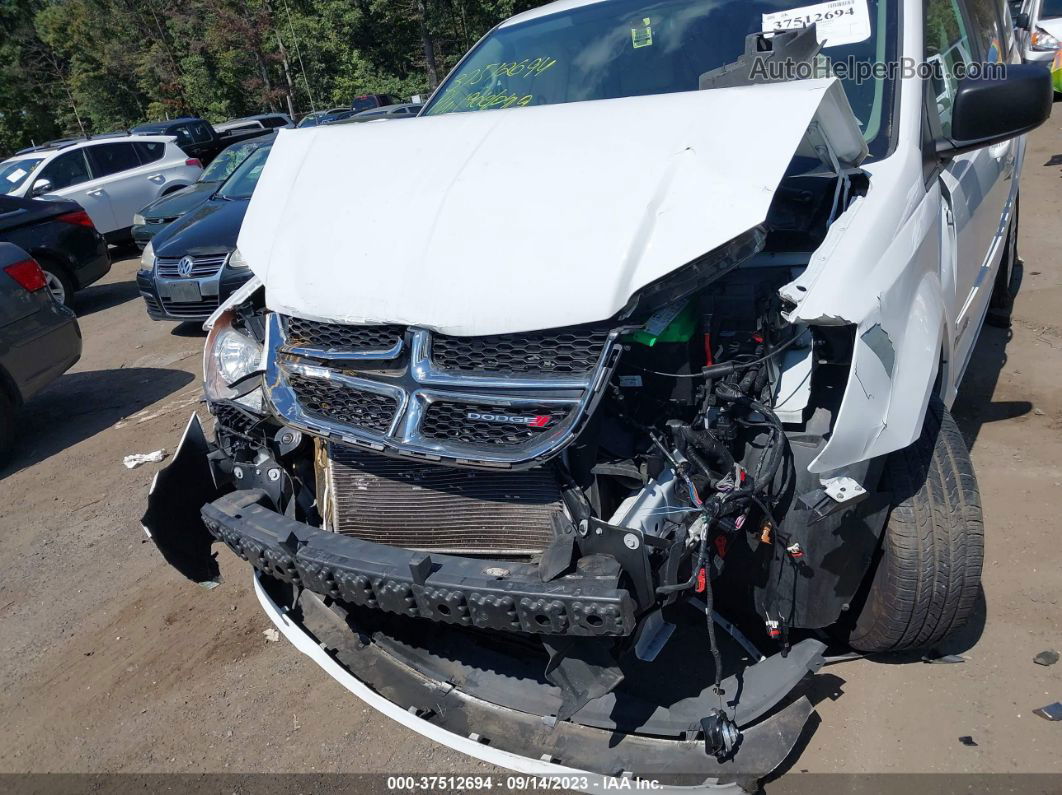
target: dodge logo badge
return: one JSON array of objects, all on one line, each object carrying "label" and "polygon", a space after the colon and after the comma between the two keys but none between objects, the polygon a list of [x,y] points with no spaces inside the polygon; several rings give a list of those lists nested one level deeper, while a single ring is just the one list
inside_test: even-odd
[{"label": "dodge logo badge", "polygon": [[186,278],[192,275],[192,273],[194,266],[194,261],[190,256],[185,256],[177,263],[177,272],[180,277]]},{"label": "dodge logo badge", "polygon": [[491,423],[523,425],[535,428],[544,428],[550,424],[551,419],[548,415],[528,416],[519,416],[470,412],[466,414],[468,420],[478,420]]}]

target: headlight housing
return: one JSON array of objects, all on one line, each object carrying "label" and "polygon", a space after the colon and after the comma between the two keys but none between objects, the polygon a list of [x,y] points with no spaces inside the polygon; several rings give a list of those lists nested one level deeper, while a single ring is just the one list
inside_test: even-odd
[{"label": "headlight housing", "polygon": [[228,261],[228,266],[235,269],[245,269],[249,267],[248,263],[243,257],[239,249],[235,249],[229,256]]},{"label": "headlight housing", "polygon": [[1062,42],[1057,38],[1049,33],[1041,27],[1037,27],[1033,30],[1030,42],[1032,49],[1039,51],[1053,51],[1062,48]]},{"label": "headlight housing", "polygon": [[263,359],[263,346],[251,336],[234,326],[235,314],[227,311],[217,319],[207,338],[204,355],[204,381],[206,395],[209,401],[232,400],[239,398],[252,390],[240,387],[243,380],[261,370]]},{"label": "headlight housing", "polygon": [[142,214],[136,213],[138,214],[134,214],[132,222],[134,226],[142,226],[146,224],[146,219]]},{"label": "headlight housing", "polygon": [[152,242],[149,241],[142,253],[139,269],[139,273],[150,273],[154,270],[155,259]]}]

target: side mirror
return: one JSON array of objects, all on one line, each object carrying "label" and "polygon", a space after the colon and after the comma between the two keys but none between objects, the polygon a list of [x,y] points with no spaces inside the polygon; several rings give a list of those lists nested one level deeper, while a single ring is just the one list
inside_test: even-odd
[{"label": "side mirror", "polygon": [[950,138],[937,142],[937,155],[946,158],[1002,142],[1029,132],[1044,123],[1050,117],[1053,100],[1053,88],[1050,72],[1041,64],[1000,64],[1006,75],[1002,78],[980,77],[976,78],[966,77],[960,80],[954,97]]},{"label": "side mirror", "polygon": [[47,179],[37,179],[33,184],[31,191],[31,197],[37,197],[46,194],[52,191],[52,183]]},{"label": "side mirror", "polygon": [[1015,28],[1027,31],[1031,31],[1031,19],[1029,14],[1025,12],[1020,12],[1014,18],[1014,22]]}]

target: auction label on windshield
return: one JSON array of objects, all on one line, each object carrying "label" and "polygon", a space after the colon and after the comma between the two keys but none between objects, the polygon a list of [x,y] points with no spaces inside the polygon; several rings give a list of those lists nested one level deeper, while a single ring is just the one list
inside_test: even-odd
[{"label": "auction label on windshield", "polygon": [[815,24],[818,42],[826,48],[861,42],[871,37],[871,24],[866,0],[831,0],[827,2],[762,15],[762,31],[774,33],[800,29]]}]

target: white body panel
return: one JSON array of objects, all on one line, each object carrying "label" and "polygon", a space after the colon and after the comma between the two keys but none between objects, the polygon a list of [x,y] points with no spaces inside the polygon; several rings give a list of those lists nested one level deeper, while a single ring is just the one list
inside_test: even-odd
[{"label": "white body panel", "polygon": [[857,163],[867,151],[839,82],[822,80],[420,118],[407,125],[345,125],[279,134],[245,218],[239,240],[239,249],[266,286],[270,309],[307,318],[352,323],[384,322],[414,325],[456,335],[508,333],[602,320],[617,314],[636,291],[762,222],[793,153],[811,151],[802,143],[809,124],[815,120],[840,158]]}]

